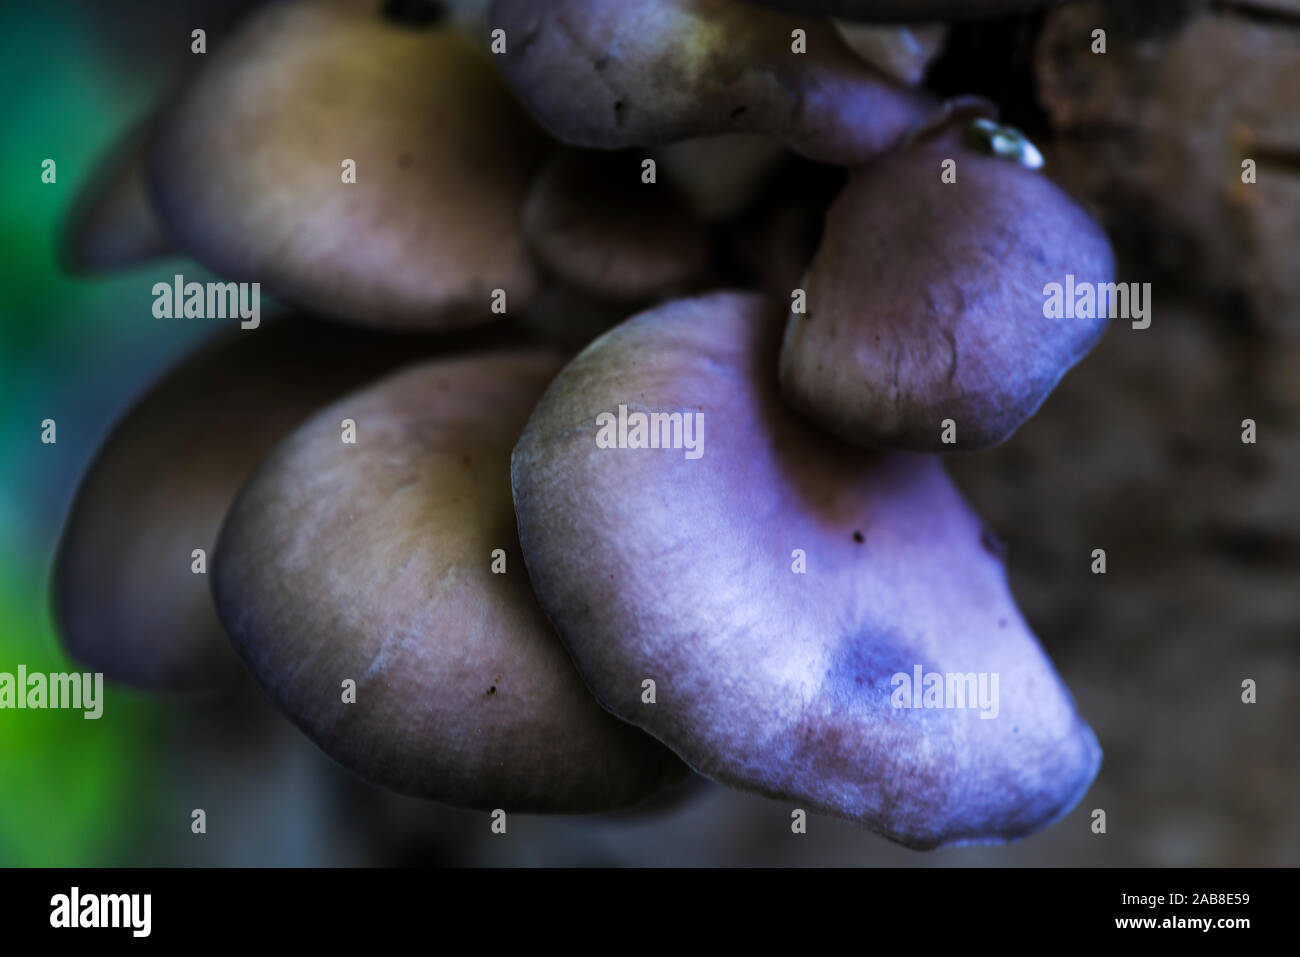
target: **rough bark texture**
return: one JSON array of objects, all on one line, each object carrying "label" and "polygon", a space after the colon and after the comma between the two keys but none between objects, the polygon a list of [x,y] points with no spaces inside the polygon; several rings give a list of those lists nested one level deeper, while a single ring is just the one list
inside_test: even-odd
[{"label": "rough bark texture", "polygon": [[[1036,52],[1039,95],[1059,136],[1048,161],[1058,180],[1096,206],[1118,240],[1126,242],[1129,262],[1148,278],[1166,277],[1176,286],[1243,299],[1251,319],[1281,336],[1300,336],[1300,271],[1294,267],[1300,223],[1300,19],[1216,15],[1168,5],[1156,6],[1157,16],[1141,5],[1086,4],[1063,8],[1048,17]],[[1106,30],[1106,54],[1091,53],[1093,30]],[[1254,160],[1256,183],[1243,183],[1243,160]]]}]

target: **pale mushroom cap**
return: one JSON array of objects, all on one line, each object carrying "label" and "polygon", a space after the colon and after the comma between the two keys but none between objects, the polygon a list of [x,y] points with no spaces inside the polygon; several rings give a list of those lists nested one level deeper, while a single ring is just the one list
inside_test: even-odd
[{"label": "pale mushroom cap", "polygon": [[885,23],[894,22],[961,21],[993,18],[1024,13],[1038,9],[1062,4],[1072,0],[749,0],[757,5],[790,12],[830,16],[865,22]]},{"label": "pale mushroom cap", "polygon": [[298,318],[265,319],[256,331],[237,331],[219,337],[167,373],[115,426],[84,476],[64,527],[52,576],[52,591],[61,640],[73,659],[115,681],[157,691],[208,692],[229,686],[240,670],[217,619],[209,592],[208,575],[192,572],[194,549],[204,549],[209,574],[219,526],[240,485],[267,452],[317,407],[358,384],[434,347],[427,338],[365,332]]},{"label": "pale mushroom cap", "polygon": [[838,34],[845,44],[866,62],[901,82],[913,85],[921,83],[930,64],[941,49],[945,40],[947,28],[941,24],[903,25],[878,25],[838,19],[832,21]]},{"label": "pale mushroom cap", "polygon": [[62,258],[69,269],[79,273],[91,273],[131,266],[176,252],[175,246],[165,232],[146,192],[145,179],[145,146],[149,130],[147,122],[131,129],[102,159],[81,189],[70,213],[62,242]]},{"label": "pale mushroom cap", "polygon": [[[221,533],[213,582],[218,608],[238,652],[274,701],[328,754],[366,779],[394,790],[457,805],[514,811],[582,812],[627,805],[679,777],[685,770],[661,744],[605,713],[588,693],[536,601],[518,549],[508,477],[509,452],[536,400],[563,360],[536,351],[476,356],[419,365],[342,400],[310,420],[272,453],[241,492]],[[356,424],[356,444],[341,442],[340,422],[347,417]],[[505,574],[493,573],[494,549],[504,550]],[[342,701],[346,680],[355,681],[355,704]]]},{"label": "pale mushroom cap", "polygon": [[[790,314],[780,361],[781,386],[788,400],[811,418],[853,444],[930,451],[982,448],[1004,440],[1037,410],[1060,379],[1098,340],[1108,324],[1105,316],[1048,318],[1044,311],[1049,283],[1105,284],[1114,280],[1113,256],[1103,230],[1079,206],[1045,176],[1010,161],[941,142],[897,153],[856,171],[828,213],[822,242],[806,280],[807,314]],[[942,164],[949,157],[956,160],[956,183],[941,182]],[[946,419],[955,426],[955,444],[944,441]]]},{"label": "pale mushroom cap", "polygon": [[[655,146],[691,137],[733,131],[765,132],[790,148],[817,161],[849,165],[862,162],[893,146],[935,111],[930,97],[895,84],[871,69],[844,45],[828,20],[791,18],[750,6],[740,0],[631,0],[622,4],[594,0],[494,0],[489,24],[506,32],[508,51],[497,60],[516,95],[537,121],[559,139],[580,146],[610,149]],[[806,32],[807,53],[793,52],[792,30]]]},{"label": "pale mushroom cap", "polygon": [[691,212],[683,196],[667,181],[642,182],[642,158],[636,154],[564,150],[557,151],[535,180],[521,214],[522,231],[539,260],[561,280],[586,294],[609,301],[642,301],[674,291],[704,269],[708,261],[708,235],[702,222]]},{"label": "pale mushroom cap", "polygon": [[[846,817],[913,847],[1005,839],[1025,835],[1064,814],[1085,791],[1101,761],[1097,742],[1015,607],[990,535],[955,490],[936,458],[897,453],[879,457],[836,443],[799,419],[780,401],[773,374],[781,328],[780,309],[753,295],[719,294],[664,305],[629,321],[597,340],[567,366],[542,399],[513,454],[512,473],[521,544],[539,598],[591,688],[609,710],[656,735],[698,771],[726,783]],[[691,459],[682,449],[597,447],[597,416],[625,404],[629,411],[700,413],[704,418],[702,456]],[[998,716],[982,719],[978,710],[899,709],[891,706],[892,677],[925,671],[999,675]],[[642,702],[645,679],[656,681],[656,704]],[[801,549],[807,572],[795,572]]]},{"label": "pale mushroom cap", "polygon": [[793,156],[780,142],[763,134],[739,132],[697,137],[657,147],[652,153],[664,175],[685,195],[696,215],[709,223],[737,216],[756,200],[763,187]]},{"label": "pale mushroom cap", "polygon": [[[363,324],[435,328],[492,320],[492,290],[505,289],[510,309],[525,304],[537,281],[518,231],[518,211],[540,154],[539,135],[498,79],[488,53],[447,27],[401,27],[346,5],[289,2],[272,5],[251,19],[225,46],[208,54],[206,63],[162,121],[150,155],[151,186],[167,225],[187,251],[222,275],[264,283],[266,291],[314,311]],[[343,182],[345,160],[355,161],[355,183]]]}]

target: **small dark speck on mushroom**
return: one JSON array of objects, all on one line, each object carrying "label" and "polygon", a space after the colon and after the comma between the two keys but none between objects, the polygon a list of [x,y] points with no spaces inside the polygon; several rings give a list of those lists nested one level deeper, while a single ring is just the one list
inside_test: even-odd
[{"label": "small dark speck on mushroom", "polygon": [[622,99],[614,101],[613,107],[616,123],[622,125],[625,121],[625,115],[626,105]]},{"label": "small dark speck on mushroom", "polygon": [[1007,620],[1004,618],[1000,618],[998,622],[999,628],[1005,628],[1007,625]]},{"label": "small dark speck on mushroom", "polygon": [[984,550],[1000,560],[1005,558],[1007,553],[1007,546],[993,531],[988,525],[981,526],[980,542]]},{"label": "small dark speck on mushroom", "polygon": [[489,687],[486,693],[487,696],[491,696],[495,694],[497,689],[495,684]]},{"label": "small dark speck on mushroom", "polygon": [[462,455],[462,464],[466,467],[471,467],[471,461],[470,456],[466,455]]},{"label": "small dark speck on mushroom", "polygon": [[863,533],[859,530],[855,530],[853,533],[853,539],[856,543],[861,544],[864,542],[864,538]]},{"label": "small dark speck on mushroom", "polygon": [[732,109],[730,115],[732,119],[740,118],[747,110],[747,107],[743,105],[739,105]]},{"label": "small dark speck on mushroom", "polygon": [[412,156],[408,153],[401,153],[398,158],[398,163],[399,167],[405,169],[410,167],[413,162]]}]

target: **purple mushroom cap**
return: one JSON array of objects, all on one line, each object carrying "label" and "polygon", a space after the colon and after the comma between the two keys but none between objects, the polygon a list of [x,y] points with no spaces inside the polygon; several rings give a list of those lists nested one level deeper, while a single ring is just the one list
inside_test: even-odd
[{"label": "purple mushroom cap", "polygon": [[[1101,763],[1098,743],[1018,611],[1008,589],[1001,553],[933,456],[858,451],[817,432],[784,405],[773,377],[781,331],[781,309],[756,295],[723,293],[668,304],[637,316],[598,339],[569,364],[546,392],[513,452],[512,479],[521,545],[539,600],[566,643],[588,685],[608,709],[663,741],[696,770],[721,782],[848,818],[913,847],[1013,839],[1039,829],[1067,812],[1087,789]],[[679,416],[679,430],[663,417],[650,448],[633,414]]]},{"label": "purple mushroom cap", "polygon": [[[332,758],[368,780],[396,791],[461,806],[512,811],[581,813],[629,805],[686,774],[681,762],[652,738],[605,713],[588,693],[533,595],[518,549],[508,476],[509,452],[537,399],[563,361],[552,352],[532,349],[471,355],[419,364],[341,400],[315,416],[276,448],[242,489],[223,526],[214,565],[212,594],[239,656],[279,707]],[[343,419],[355,423],[355,445],[343,441]],[[346,681],[353,681],[354,700],[347,701]]]},{"label": "purple mushroom cap", "polygon": [[[509,85],[535,119],[557,138],[575,145],[607,149],[654,146],[696,136],[733,131],[763,132],[816,161],[848,165],[862,162],[893,146],[936,110],[932,98],[891,81],[869,67],[843,43],[828,20],[793,18],[752,7],[739,0],[631,0],[622,4],[594,0],[495,0],[489,15],[490,26],[506,31],[507,50],[498,60]],[[793,30],[805,32],[807,52],[794,52]]]}]

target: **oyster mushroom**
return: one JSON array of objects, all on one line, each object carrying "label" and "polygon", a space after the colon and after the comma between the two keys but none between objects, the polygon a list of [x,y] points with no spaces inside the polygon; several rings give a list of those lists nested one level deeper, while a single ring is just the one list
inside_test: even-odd
[{"label": "oyster mushroom", "polygon": [[642,183],[642,157],[636,154],[562,150],[556,152],[534,182],[520,217],[523,234],[540,261],[560,279],[577,290],[605,301],[640,301],[673,291],[706,267],[709,249],[707,232],[678,191],[667,182]]},{"label": "oyster mushroom", "polygon": [[[536,288],[536,276],[518,231],[518,211],[540,155],[541,140],[496,75],[487,52],[449,27],[388,20],[349,4],[299,2],[276,3],[261,11],[207,61],[161,121],[148,159],[152,189],[167,227],[187,251],[222,275],[263,282],[267,290],[296,305],[345,320],[386,326],[434,328],[492,320],[492,290],[505,289],[510,308],[524,305]],[[355,162],[355,182],[344,182],[348,160]]]},{"label": "oyster mushroom", "polygon": [[[530,113],[557,138],[574,145],[607,149],[655,146],[691,137],[733,131],[764,132],[813,160],[846,165],[860,163],[891,147],[934,112],[934,102],[924,94],[897,85],[872,70],[844,45],[828,21],[792,18],[751,7],[740,0],[633,0],[619,5],[592,0],[495,0],[489,14],[490,25],[506,32],[507,52],[498,59],[508,83]],[[792,30],[806,31],[807,53],[792,52]]]},{"label": "oyster mushroom", "polygon": [[[1052,283],[1081,290],[1113,281],[1114,262],[1105,234],[1086,212],[1042,174],[1025,167],[1042,161],[1020,134],[978,118],[964,131],[980,145],[972,147],[957,140],[958,119],[934,135],[856,171],[828,213],[823,239],[806,279],[807,313],[790,315],[780,359],[780,382],[788,400],[815,421],[853,444],[931,451],[981,448],[1003,441],[1038,408],[1063,375],[1086,354],[1105,330],[1109,300],[1069,318],[1048,318],[1045,292]],[[942,181],[943,163],[955,160],[955,182]]]},{"label": "oyster mushroom", "polygon": [[145,184],[145,148],[149,127],[147,122],[139,124],[106,154],[81,190],[70,214],[62,242],[61,258],[68,269],[78,273],[94,273],[135,265],[176,252],[175,246],[164,230],[148,197]]},{"label": "oyster mushroom", "polygon": [[59,635],[71,658],[115,681],[151,690],[189,693],[219,691],[233,684],[240,671],[216,617],[209,592],[208,575],[195,572],[194,549],[204,549],[204,565],[211,564],[218,527],[240,484],[272,446],[313,410],[353,386],[433,347],[425,338],[348,329],[301,318],[265,319],[257,331],[222,335],[174,368],[127,413],[103,444],[81,483],[63,529],[52,574],[52,594]]},{"label": "oyster mushroom", "polygon": [[[1000,551],[948,479],[937,457],[858,451],[809,428],[781,402],[772,373],[782,328],[780,309],[755,295],[723,293],[668,304],[633,318],[593,343],[564,369],[537,406],[512,456],[512,481],[522,549],[538,598],[565,641],[588,685],[608,709],[663,741],[696,770],[721,782],[850,818],[911,847],[1014,838],[1038,829],[1067,812],[1089,786],[1101,759],[1096,741],[1008,593]],[[700,456],[673,447],[620,447],[599,447],[600,413],[622,410],[641,411],[704,417]],[[919,667],[926,673],[997,676],[999,690],[984,710],[897,707],[896,675],[912,676]],[[644,681],[655,681],[655,704],[645,703]]]},{"label": "oyster mushroom", "polygon": [[691,207],[700,218],[710,223],[735,217],[755,201],[765,183],[787,165],[793,154],[774,139],[757,133],[723,133],[678,141],[655,148],[653,154],[667,178],[687,197]]},{"label": "oyster mushroom", "polygon": [[[537,603],[518,551],[508,478],[508,454],[534,403],[563,361],[547,351],[521,351],[433,361],[399,373],[336,403],[304,425],[270,454],[241,492],[221,532],[212,585],[220,615],[243,661],[281,709],[329,755],[374,784],[450,804],[521,811],[584,812],[626,805],[681,777],[686,770],[661,744],[604,712],[586,690]],[[356,423],[356,445],[340,441],[340,421],[346,416]],[[342,687],[355,681],[355,702],[345,703]]]},{"label": "oyster mushroom", "polygon": [[885,26],[836,19],[832,21],[838,34],[847,46],[866,62],[899,81],[911,85],[920,84],[930,64],[941,49],[946,38],[947,26],[940,24]]},{"label": "oyster mushroom", "polygon": [[815,14],[865,22],[882,23],[897,22],[963,21],[992,18],[1025,13],[1041,8],[1062,4],[1071,0],[750,0],[758,5],[793,13]]}]

